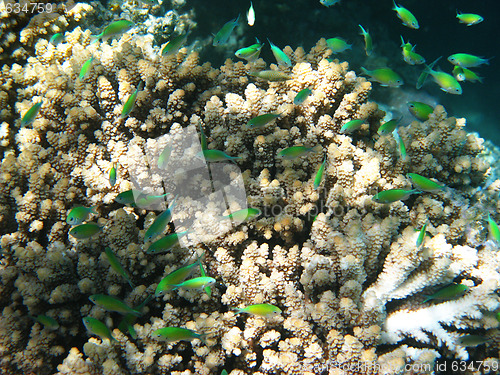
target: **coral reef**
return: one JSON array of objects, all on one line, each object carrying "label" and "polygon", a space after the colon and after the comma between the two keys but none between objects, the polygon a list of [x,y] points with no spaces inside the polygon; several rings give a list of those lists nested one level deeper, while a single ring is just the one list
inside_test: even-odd
[{"label": "coral reef", "polygon": [[[57,47],[40,38],[35,42],[35,52],[26,65],[5,65],[0,72],[2,88],[17,87],[15,100],[0,98],[3,155],[0,167],[0,219],[2,256],[0,270],[0,334],[1,373],[72,374],[218,374],[223,368],[233,374],[357,374],[400,373],[409,365],[434,366],[438,357],[468,359],[470,354],[456,339],[469,332],[485,334],[490,340],[475,359],[498,363],[500,334],[493,313],[499,306],[500,259],[497,244],[487,239],[487,212],[499,220],[498,181],[485,186],[490,170],[482,140],[464,130],[465,120],[449,117],[440,105],[426,122],[414,122],[399,129],[408,151],[407,161],[401,158],[394,138],[376,135],[384,113],[368,100],[372,84],[349,69],[347,62],[327,61],[330,52],[323,38],[308,54],[301,48],[284,50],[293,62],[290,81],[270,82],[248,76],[249,72],[266,66],[262,59],[251,65],[229,60],[218,69],[199,62],[198,54],[183,48],[175,55],[162,57],[151,45],[152,37],[127,34],[116,40],[91,44],[91,33],[76,27]],[[249,206],[261,209],[260,217],[224,230],[203,216],[215,215],[212,197],[204,207],[182,198],[173,214],[180,219],[197,213],[207,232],[189,248],[176,248],[163,254],[146,254],[145,232],[159,212],[115,203],[116,194],[132,188],[131,169],[143,160],[145,149],[157,156],[164,146],[161,136],[175,137],[188,127],[201,127],[208,138],[208,147],[237,157]],[[207,274],[217,280],[210,297],[201,291],[170,291],[148,303],[134,325],[136,339],[117,330],[121,317],[92,304],[87,297],[99,293],[117,296],[131,306],[139,306],[166,274],[193,260],[193,253],[203,254]],[[406,173],[418,173],[448,185],[442,192],[414,194],[407,200],[382,205],[371,200],[378,191],[412,187]],[[92,219],[104,228],[98,235],[82,241],[69,236],[66,215],[74,205],[98,206]],[[152,338],[152,331],[167,326],[185,327],[206,335],[206,344],[201,341],[166,343]],[[423,302],[426,296],[453,280],[468,285],[471,291],[456,300]],[[233,314],[232,308],[266,302],[279,306],[284,313],[274,318]],[[89,337],[81,321],[84,316],[96,317],[112,328],[116,341]],[[107,264],[103,250],[107,245],[113,250],[135,284],[133,291]],[[278,159],[277,152],[294,145],[316,146],[308,155],[292,160]],[[256,115],[277,112],[281,117],[264,127],[249,129],[244,125]],[[34,103],[42,101],[40,113],[31,125],[20,128],[20,119]],[[142,84],[134,109],[126,119],[120,118],[124,101]],[[210,188],[191,175],[178,177],[177,185],[203,190]],[[51,331],[29,317],[44,314],[57,320],[61,327]],[[351,119],[365,119],[363,127],[349,135],[339,133],[341,126]],[[313,189],[315,174],[326,154],[325,175],[319,189]],[[294,95],[307,86],[313,92],[300,107],[293,104]],[[426,223],[430,235],[421,248],[416,246],[417,231]],[[112,187],[107,178],[113,162],[118,164],[118,182]],[[80,68],[92,55],[94,59],[88,75],[79,79]],[[231,163],[222,164],[229,175],[238,169]],[[141,178],[156,180],[145,171]],[[194,161],[195,151],[185,150]]]}]

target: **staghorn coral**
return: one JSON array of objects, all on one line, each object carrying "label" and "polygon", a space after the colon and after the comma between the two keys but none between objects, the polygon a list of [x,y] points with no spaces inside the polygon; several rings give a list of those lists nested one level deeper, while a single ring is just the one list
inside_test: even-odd
[{"label": "staghorn coral", "polygon": [[[90,44],[90,32],[76,28],[57,49],[38,39],[30,65],[2,68],[2,81],[18,84],[15,110],[19,116],[4,119],[15,135],[0,164],[0,222],[3,257],[0,272],[2,314],[0,318],[1,366],[3,373],[205,374],[218,373],[223,368],[238,374],[400,373],[406,365],[433,364],[439,356],[467,358],[468,352],[454,341],[465,332],[487,330],[491,341],[480,359],[498,360],[498,331],[490,316],[500,305],[497,293],[500,268],[497,246],[486,240],[485,211],[498,209],[496,188],[483,189],[489,170],[482,140],[463,131],[464,121],[449,117],[440,106],[425,123],[414,122],[400,131],[407,145],[409,161],[401,160],[394,139],[375,135],[383,114],[369,98],[371,84],[348,69],[348,63],[325,60],[330,53],[323,39],[307,55],[302,48],[284,50],[292,57],[291,80],[271,83],[249,77],[250,65],[228,60],[219,70],[198,62],[198,54],[182,48],[176,56],[162,57],[147,47],[150,39],[126,35],[109,43]],[[144,233],[158,213],[141,207],[122,207],[113,201],[117,194],[130,188],[133,166],[142,168],[136,176],[157,186],[162,179],[142,165],[145,155],[153,161],[170,140],[175,146],[172,157],[183,167],[195,160],[198,145],[179,146],[181,132],[193,125],[203,128],[210,147],[237,157],[248,204],[264,212],[258,219],[232,227],[213,220],[219,213],[209,185],[198,174],[176,175],[171,184],[208,193],[207,201],[197,202],[180,197],[174,217],[181,222],[198,215],[194,230],[204,232],[190,250],[178,248],[164,254],[147,254]],[[193,252],[204,253],[207,273],[219,281],[210,298],[199,291],[171,291],[149,303],[134,325],[137,339],[114,329],[115,342],[88,337],[80,319],[90,314],[116,329],[122,317],[90,304],[88,295],[102,292],[122,298],[131,306],[139,305],[165,275],[189,261]],[[416,172],[448,184],[448,190],[434,194],[422,194],[386,206],[370,200],[380,190],[411,187],[406,172]],[[67,213],[75,204],[98,205],[96,221],[104,228],[97,236],[84,241],[68,236]],[[155,340],[151,332],[164,326],[181,326],[207,334],[205,346],[201,341],[166,343]],[[453,280],[468,284],[472,291],[455,301],[422,303],[424,295]],[[266,302],[280,306],[284,313],[271,319],[233,314],[231,308]],[[111,246],[137,286],[133,290],[101,260],[104,246]],[[293,145],[317,146],[307,157],[284,161],[275,156],[280,150]],[[37,100],[44,101],[39,115],[30,127],[19,129],[19,117]],[[270,112],[282,113],[280,118],[258,130],[243,127],[254,116]],[[44,313],[59,320],[60,328],[50,334],[27,316]],[[145,85],[129,118],[120,119],[122,104],[141,82]],[[366,119],[366,126],[351,135],[338,134],[343,123],[356,118]],[[320,190],[313,189],[314,175],[325,154],[328,161]],[[432,236],[417,250],[415,230],[427,223]],[[312,87],[313,93],[302,106],[293,106],[294,95],[304,87]],[[111,187],[106,176],[112,161],[119,164],[117,185]],[[78,79],[80,66],[93,55],[93,68],[83,80]],[[237,168],[228,164],[220,167],[236,181]]]}]

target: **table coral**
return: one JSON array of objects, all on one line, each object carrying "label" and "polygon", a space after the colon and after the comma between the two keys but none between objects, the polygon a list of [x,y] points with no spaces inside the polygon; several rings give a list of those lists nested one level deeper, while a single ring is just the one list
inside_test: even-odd
[{"label": "table coral", "polygon": [[[17,86],[15,109],[0,95],[0,111],[8,133],[0,169],[0,217],[2,256],[0,275],[2,315],[0,319],[1,367],[2,373],[73,374],[85,373],[134,374],[217,374],[224,368],[233,374],[339,374],[397,373],[407,365],[433,364],[439,356],[467,359],[470,353],[455,340],[467,332],[485,332],[491,340],[476,360],[498,361],[498,329],[490,317],[500,306],[498,294],[500,269],[497,244],[486,239],[486,212],[498,210],[498,189],[485,187],[490,169],[483,140],[464,131],[464,120],[451,117],[439,105],[427,121],[398,128],[408,151],[408,160],[401,159],[395,139],[376,135],[384,114],[368,99],[372,84],[349,69],[348,63],[326,60],[331,52],[323,39],[307,55],[302,48],[284,48],[293,61],[290,81],[268,82],[248,76],[254,66],[229,60],[219,69],[200,63],[198,54],[183,48],[175,55],[162,57],[155,48],[142,48],[150,39],[126,34],[112,42],[90,44],[90,32],[76,28],[56,49],[42,38],[35,42],[35,53],[26,66],[12,65],[1,70],[0,81]],[[156,186],[162,183],[154,161],[170,140],[174,146],[172,156],[182,168],[194,167],[199,144],[180,147],[183,131],[193,128],[206,134],[209,147],[242,158],[218,167],[231,178],[227,185],[244,184],[248,205],[261,210],[261,217],[232,226],[218,220],[216,195],[210,195],[210,183],[198,173],[180,174],[165,183],[208,193],[206,202],[179,198],[173,222],[185,224],[194,215],[193,232],[201,233],[190,249],[176,248],[163,254],[148,254],[144,234],[159,213],[143,207],[121,207],[113,198],[132,187],[132,177]],[[121,317],[91,304],[90,294],[104,293],[119,297],[133,307],[141,304],[165,275],[192,260],[194,252],[201,256],[208,275],[217,279],[210,298],[201,291],[170,291],[148,303],[133,325],[137,338],[117,330]],[[418,173],[448,185],[444,192],[418,194],[391,204],[379,204],[370,199],[381,190],[412,187],[407,172]],[[80,241],[68,236],[67,213],[74,205],[97,206],[96,222],[104,228],[96,237]],[[169,343],[154,340],[152,331],[167,326],[184,327],[207,335],[204,341]],[[425,295],[454,280],[470,286],[469,293],[453,301],[423,302]],[[88,337],[81,320],[85,316],[94,316],[112,327],[117,342]],[[233,308],[268,302],[282,308],[282,314],[272,318],[234,314]],[[105,246],[111,247],[137,287],[132,290],[102,259]],[[283,161],[276,156],[281,149],[299,145],[315,147],[306,157]],[[281,114],[272,124],[254,130],[244,125],[256,115],[273,112]],[[20,116],[39,100],[44,104],[32,125],[19,129]],[[120,117],[123,102],[142,83],[136,105],[126,120]],[[28,317],[45,314],[58,320],[60,329],[50,332]],[[340,127],[351,119],[365,119],[365,125],[350,135],[339,134]],[[321,189],[313,189],[314,174],[326,155],[327,162]],[[306,103],[293,106],[294,95],[307,86],[313,90]],[[417,230],[427,223],[430,234],[420,248],[416,247]],[[107,174],[112,163],[118,163],[118,182],[111,187]],[[93,55],[92,69],[84,79],[78,78],[81,65]],[[232,211],[243,207],[233,201]]]}]

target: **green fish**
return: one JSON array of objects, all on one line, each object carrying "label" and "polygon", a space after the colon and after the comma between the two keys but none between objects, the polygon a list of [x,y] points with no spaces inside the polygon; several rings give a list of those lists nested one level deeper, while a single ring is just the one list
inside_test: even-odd
[{"label": "green fish", "polygon": [[98,336],[102,339],[106,338],[110,340],[111,341],[118,341],[112,336],[111,332],[107,326],[103,323],[97,319],[87,316],[82,319],[83,322],[88,331],[93,334]]},{"label": "green fish", "polygon": [[159,282],[155,291],[155,297],[156,297],[173,288],[174,285],[178,285],[192,273],[197,265],[201,265],[201,259],[203,255],[198,258],[198,260],[191,264],[182,267],[172,272],[165,277]]},{"label": "green fish", "polygon": [[262,304],[258,304],[250,305],[242,309],[238,308],[234,308],[235,314],[246,313],[263,317],[268,318],[274,317],[281,314],[282,310],[276,306],[269,304],[266,303]]},{"label": "green fish", "polygon": [[166,197],[170,195],[170,193],[166,193],[161,195],[149,195],[145,194],[137,190],[131,189],[118,194],[115,198],[115,202],[126,205],[129,205],[133,207],[137,206],[142,207],[147,207],[158,204],[165,201]]},{"label": "green fish", "polygon": [[362,25],[359,24],[358,27],[359,26],[361,30],[361,34],[364,38],[365,46],[365,52],[367,56],[370,56],[372,53],[373,49],[373,45],[372,38],[368,31],[365,30]]},{"label": "green fish", "polygon": [[261,71],[250,71],[248,74],[255,77],[263,79],[268,81],[275,82],[284,81],[292,79],[289,75],[283,72],[274,70],[265,70]]},{"label": "green fish", "polygon": [[400,120],[392,119],[388,121],[381,125],[377,131],[378,134],[382,136],[392,133],[396,128]]},{"label": "green fish", "polygon": [[134,205],[135,203],[135,196],[137,196],[141,193],[135,190],[135,194],[133,189],[129,190],[125,191],[118,194],[115,198],[115,202],[126,205]]},{"label": "green fish", "polygon": [[275,45],[268,39],[268,41],[270,44],[272,52],[276,60],[279,65],[283,65],[287,67],[291,67],[292,64],[290,58],[280,49]]},{"label": "green fish", "polygon": [[454,65],[461,66],[459,67],[466,68],[475,67],[479,66],[483,64],[489,65],[489,59],[482,58],[474,55],[463,53],[456,53],[458,54],[453,54],[448,57],[448,61]]},{"label": "green fish", "polygon": [[159,156],[157,161],[157,165],[159,169],[166,169],[167,166],[169,162],[172,150],[172,148],[171,144],[167,144]]},{"label": "green fish", "polygon": [[402,77],[391,69],[389,68],[384,68],[376,69],[371,71],[361,67],[363,74],[368,75],[371,81],[378,82],[381,86],[390,87],[398,87],[404,84]]},{"label": "green fish", "polygon": [[253,26],[255,22],[255,12],[253,6],[253,4],[252,1],[249,9],[247,13],[247,21],[249,26]]},{"label": "green fish", "polygon": [[105,40],[113,36],[116,36],[124,33],[130,30],[134,25],[134,23],[128,20],[119,20],[113,22],[104,28],[104,29],[101,33],[97,35],[92,37],[94,40],[92,43],[99,41],[100,39]]},{"label": "green fish", "polygon": [[355,119],[349,121],[342,126],[340,130],[340,133],[351,133],[354,131],[359,129],[365,122],[364,120],[360,119]]},{"label": "green fish", "polygon": [[67,216],[66,220],[67,224],[74,226],[75,225],[79,225],[86,221],[90,213],[97,214],[96,207],[97,206],[93,206],[89,208],[81,206],[77,206],[70,210]]},{"label": "green fish", "polygon": [[403,38],[401,35],[402,46],[401,44],[402,50],[402,52],[404,61],[410,65],[417,65],[425,63],[425,58],[424,58],[420,55],[414,51],[415,46],[413,46],[408,42],[405,43]]},{"label": "green fish", "polygon": [[82,66],[79,75],[79,79],[82,80],[84,79],[90,70],[94,58],[93,56],[87,60]]},{"label": "green fish", "polygon": [[468,335],[461,336],[457,341],[458,344],[462,346],[469,347],[473,347],[484,344],[489,341],[491,339],[481,335],[468,334]]},{"label": "green fish", "polygon": [[124,104],[123,107],[121,114],[121,118],[124,119],[129,116],[129,115],[132,111],[135,105],[138,93],[138,92],[142,90],[143,88],[142,82],[141,82],[134,92],[131,94]]},{"label": "green fish", "polygon": [[462,89],[460,85],[456,79],[451,75],[445,72],[432,70],[429,66],[426,66],[427,73],[431,75],[436,83],[440,86],[441,90],[442,90],[448,93],[458,95],[462,94]]},{"label": "green fish", "polygon": [[456,18],[460,21],[458,22],[463,23],[468,26],[475,25],[483,21],[484,19],[480,15],[471,13],[459,13],[457,10]]},{"label": "green fish", "polygon": [[416,189],[412,190],[400,189],[391,189],[389,190],[383,191],[375,195],[372,200],[378,203],[387,204],[395,202],[401,200],[406,200],[410,195],[415,194],[421,193]]},{"label": "green fish", "polygon": [[414,102],[407,102],[408,108],[411,114],[416,118],[421,121],[424,121],[428,120],[429,116],[433,113],[434,109],[433,107],[425,103],[413,101]]},{"label": "green fish", "polygon": [[164,193],[166,194],[156,195],[152,195],[142,194],[137,197],[135,204],[138,207],[143,208],[147,208],[152,206],[156,206],[165,203],[165,205],[167,200],[166,198],[171,194],[169,193]]},{"label": "green fish", "polygon": [[282,114],[274,113],[269,113],[261,115],[260,115],[253,118],[247,122],[246,127],[247,128],[259,128],[263,127],[275,119],[279,118]]},{"label": "green fish", "polygon": [[495,316],[496,316],[497,321],[499,321],[500,323],[500,311],[498,312],[497,312]]},{"label": "green fish", "polygon": [[169,207],[165,211],[158,215],[152,224],[150,225],[145,234],[144,241],[148,241],[153,238],[161,234],[165,229],[168,224],[172,218],[172,211],[175,206],[176,197],[175,197]]},{"label": "green fish", "polygon": [[35,119],[42,105],[42,101],[36,103],[26,112],[22,118],[20,123],[20,127],[23,127],[28,125],[32,123]]},{"label": "green fish", "polygon": [[221,375],[228,375],[228,373],[224,368],[221,373]]},{"label": "green fish", "polygon": [[233,161],[241,159],[241,157],[233,157],[228,155],[224,152],[219,150],[210,150],[206,149],[208,150],[203,150],[199,153],[197,155],[198,157],[203,158],[208,162],[216,162],[229,161]]},{"label": "green fish", "polygon": [[43,325],[46,329],[50,330],[54,330],[58,329],[60,325],[59,324],[55,319],[46,315],[41,314],[36,317],[33,317],[34,320]]},{"label": "green fish", "polygon": [[318,170],[315,177],[313,186],[316,191],[319,187],[321,183],[323,177],[324,171],[326,164],[326,156],[325,156],[323,161]]},{"label": "green fish", "polygon": [[257,38],[257,43],[254,44],[248,47],[242,48],[240,49],[235,52],[235,56],[238,58],[244,59],[250,62],[254,61],[258,59],[262,48],[264,44],[261,44]]},{"label": "green fish", "polygon": [[109,171],[109,181],[112,188],[116,183],[117,177],[117,172],[116,168],[117,166],[115,162],[114,164],[113,162],[112,167]]},{"label": "green fish", "polygon": [[237,25],[238,27],[238,21],[240,16],[239,14],[237,18],[227,22],[217,33],[214,37],[213,42],[213,46],[219,46],[227,43],[232,32]]},{"label": "green fish", "polygon": [[326,40],[327,45],[333,53],[340,53],[346,51],[347,49],[351,49],[352,45],[353,44],[348,44],[345,40],[339,37],[333,37],[335,38],[330,38]]},{"label": "green fish", "polygon": [[305,155],[306,154],[314,150],[314,146],[309,148],[304,146],[293,146],[284,149],[280,151],[277,155],[278,158],[282,158],[286,160],[292,160]]},{"label": "green fish", "polygon": [[[204,289],[205,292],[211,299],[212,293],[210,285],[206,285]],[[201,276],[206,276],[206,273],[202,263],[201,262],[199,263]]]},{"label": "green fish", "polygon": [[415,173],[408,173],[407,176],[412,182],[412,183],[417,189],[421,191],[434,193],[435,192],[442,191],[445,187],[445,186],[439,183],[422,176]]},{"label": "green fish", "polygon": [[[425,82],[429,74],[427,71],[427,69],[424,69],[424,70],[419,77],[416,84],[416,88],[417,90],[421,88]],[[432,69],[435,65],[441,58],[441,56],[434,61],[430,64],[429,64],[428,68]]]},{"label": "green fish", "polygon": [[181,289],[179,288],[186,289],[203,289],[207,286],[213,285],[217,282],[214,278],[205,276],[195,278],[184,281],[180,284],[172,285],[172,290]]},{"label": "green fish", "polygon": [[466,285],[460,284],[454,282],[440,289],[432,295],[426,297],[423,303],[433,300],[449,300],[461,297],[461,296],[465,295],[470,288]]},{"label": "green fish", "polygon": [[167,251],[179,243],[180,238],[188,234],[191,231],[187,230],[181,232],[169,234],[154,242],[150,245],[146,252],[148,254],[154,254]]},{"label": "green fish", "polygon": [[49,43],[54,44],[52,45],[57,45],[61,42],[63,41],[64,37],[65,36],[61,33],[56,33],[49,39]]},{"label": "green fish", "polygon": [[399,5],[397,5],[393,0],[394,6],[395,7],[391,9],[395,11],[396,11],[398,18],[400,18],[403,24],[404,25],[410,28],[415,29],[419,29],[419,24],[417,20],[413,14],[407,9]]},{"label": "green fish", "polygon": [[481,77],[474,72],[467,68],[463,68],[459,66],[454,66],[452,73],[453,75],[459,82],[462,81],[478,82],[482,83],[483,81],[483,77]]},{"label": "green fish", "polygon": [[72,228],[69,232],[70,235],[78,239],[87,239],[93,236],[101,231],[103,229],[97,224],[92,222],[88,222],[88,223],[78,225]]},{"label": "green fish", "polygon": [[497,243],[498,244],[500,244],[500,230],[496,222],[492,219],[490,214],[488,214],[488,223],[489,233],[492,239],[493,238]]},{"label": "green fish", "polygon": [[407,160],[407,156],[406,147],[403,140],[400,136],[396,128],[393,132],[393,136],[398,144],[401,157],[403,161],[406,161]]},{"label": "green fish", "polygon": [[423,225],[423,226],[419,232],[419,234],[417,238],[416,245],[417,249],[418,249],[422,246],[426,235],[426,231],[427,223]]},{"label": "green fish", "polygon": [[163,48],[162,47],[161,54],[162,56],[166,56],[171,55],[177,53],[177,52],[186,41],[187,39],[187,35],[182,34],[175,37],[171,38]]},{"label": "green fish", "polygon": [[203,128],[201,124],[201,122],[199,122],[198,125],[199,125],[200,133],[200,137],[201,149],[203,150],[208,150],[207,139],[203,130]]},{"label": "green fish", "polygon": [[191,341],[195,339],[198,339],[205,343],[205,334],[200,334],[192,330],[184,328],[174,327],[166,327],[156,330],[152,333],[152,337],[160,341],[172,342],[181,341]]},{"label": "green fish", "polygon": [[300,105],[304,103],[304,102],[312,92],[312,90],[308,88],[305,88],[298,92],[293,101],[294,105]]},{"label": "green fish", "polygon": [[221,217],[221,219],[226,220],[230,220],[234,222],[240,223],[251,220],[261,215],[262,213],[259,209],[255,208],[246,208],[248,209],[243,209],[235,211],[230,214]]},{"label": "green fish", "polygon": [[127,334],[128,332],[133,339],[137,339],[137,334],[134,327],[133,326],[134,323],[137,318],[136,316],[130,314],[126,314],[121,321],[118,326],[118,328],[122,333]]},{"label": "green fish", "polygon": [[142,314],[141,312],[129,306],[124,302],[117,298],[107,295],[100,294],[90,295],[89,300],[98,306],[107,311],[117,312],[121,314],[131,314],[135,316],[141,316]]},{"label": "green fish", "polygon": [[129,284],[133,290],[135,287],[127,273],[112,250],[108,247],[106,247],[105,250],[105,254],[113,270],[123,277]]}]

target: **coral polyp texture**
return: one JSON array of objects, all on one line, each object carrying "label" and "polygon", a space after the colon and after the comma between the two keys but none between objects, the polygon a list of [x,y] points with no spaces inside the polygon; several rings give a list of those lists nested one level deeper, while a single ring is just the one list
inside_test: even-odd
[{"label": "coral polyp texture", "polygon": [[[0,305],[1,372],[5,374],[219,374],[224,368],[231,374],[402,374],[409,365],[432,369],[437,358],[469,359],[470,354],[459,338],[472,332],[490,339],[474,359],[498,365],[500,336],[494,314],[499,307],[500,259],[497,243],[487,238],[487,212],[498,220],[498,181],[486,186],[490,170],[484,141],[464,130],[465,120],[449,117],[440,105],[425,123],[416,121],[397,130],[407,149],[407,158],[401,155],[395,138],[376,134],[384,115],[369,98],[372,84],[349,69],[348,63],[326,60],[331,52],[322,38],[311,51],[283,49],[293,62],[286,81],[270,82],[247,74],[266,67],[262,59],[246,64],[229,60],[218,69],[199,62],[198,54],[183,48],[172,56],[162,56],[151,45],[153,38],[127,34],[107,42],[91,43],[90,32],[75,28],[58,46],[38,38],[33,55],[24,66],[12,64],[1,69],[2,159],[0,169],[0,224],[1,232]],[[210,221],[187,230],[204,231],[189,248],[177,247],[158,254],[149,252],[145,232],[161,212],[114,202],[117,195],[134,187],[132,169],[141,163],[141,149],[158,155],[165,146],[162,136],[176,140],[182,130],[194,127],[208,138],[208,148],[239,158],[222,165],[235,180],[240,168],[248,206],[259,209],[260,216],[226,228]],[[216,280],[209,295],[203,290],[170,290],[146,303],[127,331],[117,329],[124,316],[105,310],[88,300],[94,293],[114,296],[135,307],[154,294],[159,281],[171,272],[195,260],[198,255],[208,275]],[[381,205],[371,199],[378,191],[412,188],[409,171],[447,184],[442,191],[415,193],[405,200]],[[67,212],[78,206],[97,206],[89,219],[102,229],[94,236],[82,240],[68,234]],[[213,198],[208,198],[206,207],[179,196],[172,214],[181,221],[197,210],[200,224],[215,211]],[[203,335],[200,340],[167,342],[152,333],[163,327],[184,327]],[[453,299],[425,301],[427,297],[452,281],[469,286],[468,292]],[[234,309],[261,303],[277,305],[282,312],[271,317],[235,313]],[[114,340],[94,336],[81,322],[88,315],[111,327]],[[104,250],[109,246],[130,277],[133,288],[110,266]],[[248,120],[267,112],[281,115],[264,127],[246,127]],[[279,152],[291,146],[308,146],[306,154],[295,158],[278,157]],[[20,127],[21,117],[37,102],[43,103],[33,123]],[[178,176],[186,190],[211,188],[204,181]],[[363,119],[363,126],[349,134],[340,133],[341,126],[353,119]],[[128,116],[121,116],[125,101],[139,88],[135,105]],[[55,319],[60,326],[53,330],[33,319],[40,314]],[[305,87],[313,91],[302,105],[293,105],[294,96]],[[325,170],[318,187],[313,186],[317,172],[326,156]],[[429,232],[420,247],[415,244],[424,223]],[[108,172],[117,163],[117,184],[109,184]],[[90,70],[80,79],[80,67],[93,56]],[[196,160],[196,152],[186,148],[186,155]],[[147,170],[140,177],[149,180]]]}]

